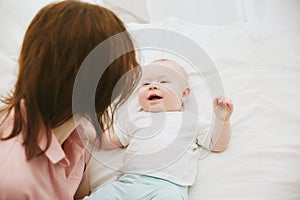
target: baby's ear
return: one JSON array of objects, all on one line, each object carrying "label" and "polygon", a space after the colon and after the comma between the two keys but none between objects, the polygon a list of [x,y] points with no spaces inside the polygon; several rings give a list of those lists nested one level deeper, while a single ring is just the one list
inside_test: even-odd
[{"label": "baby's ear", "polygon": [[185,88],[185,90],[183,92],[182,96],[182,100],[184,103],[190,94],[190,88]]}]

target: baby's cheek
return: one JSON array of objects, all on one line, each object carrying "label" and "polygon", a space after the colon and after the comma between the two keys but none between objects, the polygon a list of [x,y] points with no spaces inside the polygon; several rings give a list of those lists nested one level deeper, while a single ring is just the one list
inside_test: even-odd
[{"label": "baby's cheek", "polygon": [[163,87],[169,92],[167,93],[174,94],[172,95],[178,96],[178,88],[173,85],[168,85]]},{"label": "baby's cheek", "polygon": [[178,107],[176,106],[181,105],[182,96],[177,93],[178,94],[174,93],[169,93],[168,98],[168,102],[170,105],[171,103],[174,108],[174,106]]},{"label": "baby's cheek", "polygon": [[175,98],[176,98],[177,101],[180,101],[182,98],[182,92],[178,90],[173,90],[171,93],[171,95]]},{"label": "baby's cheek", "polygon": [[140,100],[144,98],[145,96],[145,91],[142,87],[138,92],[138,99]]}]

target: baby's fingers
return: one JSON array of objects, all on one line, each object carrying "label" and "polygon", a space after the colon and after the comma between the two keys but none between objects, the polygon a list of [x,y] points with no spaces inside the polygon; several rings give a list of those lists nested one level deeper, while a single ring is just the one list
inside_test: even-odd
[{"label": "baby's fingers", "polygon": [[215,98],[213,102],[213,105],[216,106],[217,106],[220,98]]},{"label": "baby's fingers", "polygon": [[227,98],[223,97],[224,98],[220,97],[216,97],[218,98],[215,98],[213,103],[215,108],[220,107],[227,110],[228,111],[232,112],[233,110],[233,104],[231,100]]},{"label": "baby's fingers", "polygon": [[231,100],[227,99],[225,105],[226,105],[226,109],[230,110],[231,112],[233,109],[233,104]]},{"label": "baby's fingers", "polygon": [[215,97],[214,104],[216,106],[220,106],[225,107],[227,102],[226,103],[226,98],[218,97],[216,99]]}]

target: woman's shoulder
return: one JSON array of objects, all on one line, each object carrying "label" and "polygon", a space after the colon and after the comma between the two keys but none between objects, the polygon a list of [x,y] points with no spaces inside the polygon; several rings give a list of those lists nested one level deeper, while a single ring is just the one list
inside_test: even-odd
[{"label": "woman's shoulder", "polygon": [[12,111],[11,113],[6,113],[2,115],[1,114],[0,121],[0,153],[0,163],[6,164],[4,167],[2,164],[2,169],[6,168],[5,167],[5,166],[9,167],[9,165],[7,165],[7,161],[5,159],[9,158],[14,157],[14,159],[18,159],[18,157],[22,157],[25,155],[24,150],[23,146],[22,148],[23,139],[21,135],[21,134],[17,136],[7,140],[2,139],[7,137],[11,134],[13,127],[13,119],[14,115]]},{"label": "woman's shoulder", "polygon": [[14,122],[14,111],[10,111],[10,112],[1,113],[0,118],[0,134],[1,138],[3,138],[8,137],[12,130]]}]

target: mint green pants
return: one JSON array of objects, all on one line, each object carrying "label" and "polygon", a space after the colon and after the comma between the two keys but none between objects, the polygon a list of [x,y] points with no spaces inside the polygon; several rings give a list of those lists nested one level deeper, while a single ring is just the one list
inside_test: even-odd
[{"label": "mint green pants", "polygon": [[118,180],[107,184],[100,188],[89,196],[84,198],[84,200],[188,200],[188,187],[179,185],[166,180],[153,177],[149,176],[133,174],[125,174]]}]

